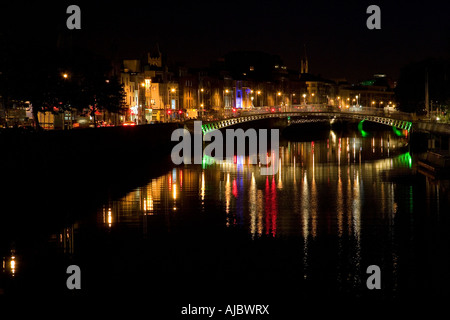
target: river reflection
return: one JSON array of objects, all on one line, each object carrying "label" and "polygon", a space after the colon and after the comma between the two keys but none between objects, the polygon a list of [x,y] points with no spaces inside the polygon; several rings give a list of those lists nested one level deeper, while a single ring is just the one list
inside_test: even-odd
[{"label": "river reflection", "polygon": [[[254,241],[261,239],[301,239],[301,250],[285,253],[293,256],[301,268],[295,273],[304,280],[315,281],[327,286],[331,281],[339,291],[357,292],[365,288],[365,272],[369,264],[381,264],[389,274],[385,281],[392,296],[398,288],[398,256],[394,222],[397,214],[411,215],[414,209],[415,197],[412,185],[386,180],[386,173],[397,172],[401,178],[412,174],[412,159],[407,149],[407,138],[395,136],[388,132],[381,132],[372,137],[339,136],[331,130],[328,139],[319,141],[298,142],[284,141],[280,144],[280,164],[278,174],[263,177],[260,173],[260,165],[249,165],[247,157],[237,157],[217,162],[210,158],[204,158],[202,165],[179,166],[119,199],[110,201],[101,208],[97,220],[100,227],[109,230],[125,225],[137,231],[145,237],[162,230],[170,234],[191,228],[196,230],[196,224],[203,225],[201,221],[216,218],[206,228],[220,232],[223,228],[245,233]],[[322,270],[328,264],[331,269]]]},{"label": "river reflection", "polygon": [[[204,157],[202,165],[179,166],[118,197],[112,196],[91,213],[69,225],[61,227],[43,243],[36,242],[37,250],[31,243],[25,251],[22,240],[17,246],[3,246],[0,292],[13,288],[26,270],[48,275],[42,278],[49,291],[65,290],[65,268],[70,264],[80,264],[84,273],[83,292],[105,293],[119,287],[127,292],[143,286],[153,288],[151,292],[173,294],[174,287],[182,298],[193,293],[188,289],[200,285],[216,295],[239,291],[243,296],[267,292],[271,295],[290,294],[286,287],[295,286],[302,297],[331,293],[332,297],[347,296],[351,298],[370,294],[390,298],[433,290],[437,294],[445,290],[449,245],[448,223],[449,193],[448,181],[434,181],[415,173],[414,162],[407,148],[407,139],[387,132],[374,133],[368,137],[340,134],[330,131],[327,139],[301,142],[280,141],[279,171],[273,176],[260,175],[260,165],[249,165],[247,158],[238,156],[222,161]],[[368,265],[379,265],[383,273],[381,294],[370,292],[365,285]],[[40,250],[39,259],[27,251]],[[58,271],[52,287],[47,283]]]},{"label": "river reflection", "polygon": [[[179,215],[186,211],[204,212],[207,206],[220,207],[225,215],[224,224],[228,227],[244,228],[254,239],[263,236],[278,237],[293,235],[316,238],[319,233],[335,234],[341,237],[345,234],[360,238],[361,228],[361,211],[365,208],[370,214],[380,218],[391,219],[396,207],[393,183],[387,183],[381,179],[380,172],[398,168],[411,169],[411,157],[405,149],[406,140],[386,134],[377,138],[365,139],[358,137],[337,137],[331,130],[330,138],[325,141],[297,142],[284,141],[280,148],[280,164],[278,173],[271,176],[260,176],[260,165],[248,165],[248,159],[240,156],[217,163],[211,158],[204,158],[203,164],[178,167],[129,193],[123,198],[111,201],[102,207],[99,220],[104,227],[109,228],[116,224],[128,224],[142,227],[143,217],[164,214]],[[371,200],[376,201],[377,209],[375,213],[370,207],[374,204]],[[217,214],[220,212],[207,212],[207,214]]]}]

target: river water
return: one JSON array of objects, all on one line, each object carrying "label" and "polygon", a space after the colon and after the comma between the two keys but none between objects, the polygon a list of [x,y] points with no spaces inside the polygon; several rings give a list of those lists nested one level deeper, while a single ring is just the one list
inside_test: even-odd
[{"label": "river water", "polygon": [[[23,294],[90,295],[139,296],[148,298],[153,305],[168,304],[174,314],[181,306],[196,303],[200,305],[271,303],[273,312],[296,309],[292,306],[306,301],[371,300],[390,302],[413,297],[445,296],[449,280],[449,197],[448,182],[432,180],[416,173],[414,157],[408,151],[408,140],[389,131],[373,132],[364,138],[359,133],[339,133],[331,131],[324,139],[313,141],[280,141],[280,169],[274,176],[261,176],[259,165],[249,165],[244,157],[236,157],[220,163],[204,158],[202,165],[183,165],[164,171],[144,184],[119,196],[110,195],[101,205],[90,209],[80,217],[40,238],[32,244],[14,245],[3,251],[2,293]],[[66,266],[77,264],[82,271],[82,290],[69,291],[66,287]],[[381,289],[368,290],[367,283],[367,268],[372,265],[379,266],[381,275]]]}]

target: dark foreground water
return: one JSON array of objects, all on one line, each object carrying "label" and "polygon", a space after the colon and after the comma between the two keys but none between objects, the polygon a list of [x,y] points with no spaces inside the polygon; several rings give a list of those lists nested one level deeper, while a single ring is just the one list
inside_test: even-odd
[{"label": "dark foreground water", "polygon": [[[181,311],[183,306],[213,306],[224,310],[228,304],[269,304],[272,319],[286,319],[310,309],[314,312],[322,312],[333,306],[351,311],[361,303],[371,304],[376,309],[405,302],[424,303],[432,309],[443,298],[448,297],[450,265],[449,181],[434,181],[416,173],[413,157],[408,151],[406,139],[387,132],[380,132],[364,138],[356,134],[339,134],[331,131],[327,139],[302,142],[282,141],[280,148],[280,171],[274,176],[261,176],[258,165],[248,165],[246,158],[238,157],[219,163],[205,158],[202,165],[179,166],[162,172],[147,183],[118,197],[111,193],[101,205],[83,208],[83,198],[57,202],[62,214],[77,203],[76,209],[68,217],[65,224],[48,228],[38,224],[27,232],[4,231],[1,244],[2,270],[0,286],[0,295],[19,297],[63,297],[68,301],[76,297],[88,297],[94,301],[107,297],[112,307],[128,298],[144,300],[149,316],[158,311],[166,315],[157,319],[183,318]],[[81,290],[68,290],[66,286],[66,267],[73,263],[81,268]],[[369,276],[367,267],[377,265],[381,271],[381,289],[369,290],[366,283]],[[34,212],[21,212],[19,208],[15,214],[46,215],[46,210],[54,210],[51,200],[33,204]],[[131,162],[124,168],[132,170]],[[204,315],[189,319],[208,318]],[[266,315],[257,319],[270,318]]]}]

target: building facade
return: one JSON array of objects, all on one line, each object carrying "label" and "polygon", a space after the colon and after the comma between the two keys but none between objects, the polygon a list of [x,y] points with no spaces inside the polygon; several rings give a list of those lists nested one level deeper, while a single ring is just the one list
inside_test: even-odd
[{"label": "building facade", "polygon": [[287,70],[279,57],[257,52],[235,52],[211,64],[210,68],[192,69],[183,66],[169,65],[157,46],[147,53],[144,60],[123,60],[121,79],[126,94],[127,120],[142,123],[183,120],[191,118],[218,118],[230,115],[235,112],[258,109],[286,110],[304,106],[326,106],[348,108],[352,106],[365,107],[395,106],[393,87],[388,84],[384,75],[375,75],[373,79],[355,84],[350,84],[343,79],[335,80],[326,79],[309,73],[310,67],[305,52],[301,60],[301,67],[299,71]]}]

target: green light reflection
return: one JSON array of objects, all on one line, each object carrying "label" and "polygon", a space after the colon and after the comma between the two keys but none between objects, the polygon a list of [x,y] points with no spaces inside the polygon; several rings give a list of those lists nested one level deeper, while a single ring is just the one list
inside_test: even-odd
[{"label": "green light reflection", "polygon": [[403,165],[405,165],[409,168],[413,167],[412,166],[412,158],[409,151],[405,153],[400,155],[395,158]]},{"label": "green light reflection", "polygon": [[399,130],[394,126],[392,126],[393,132],[398,136],[403,136],[403,134],[401,130]]},{"label": "green light reflection", "polygon": [[358,125],[358,129],[362,136],[363,137],[368,137],[370,134],[367,132],[363,130],[363,122],[366,120],[361,120]]}]

